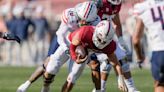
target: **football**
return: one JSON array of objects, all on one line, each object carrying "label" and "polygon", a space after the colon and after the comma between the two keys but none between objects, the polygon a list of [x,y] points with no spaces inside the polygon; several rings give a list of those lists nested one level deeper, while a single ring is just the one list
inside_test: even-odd
[{"label": "football", "polygon": [[76,47],[75,51],[78,57],[80,54],[80,59],[82,59],[86,57],[87,55],[87,50],[81,45],[80,45]]}]

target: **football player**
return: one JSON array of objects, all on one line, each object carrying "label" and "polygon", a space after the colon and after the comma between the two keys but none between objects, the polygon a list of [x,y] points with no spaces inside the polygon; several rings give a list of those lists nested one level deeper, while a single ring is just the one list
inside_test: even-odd
[{"label": "football player", "polygon": [[133,42],[135,50],[137,55],[138,62],[141,66],[142,61],[143,63],[144,58],[143,53],[142,55],[140,40],[143,34],[143,30],[145,26],[147,28],[147,32],[146,32],[148,39],[148,45],[150,46],[152,54],[151,61],[151,69],[153,77],[155,82],[154,83],[154,92],[164,92],[164,55],[164,18],[164,0],[146,0],[142,2],[134,5],[134,10],[133,14],[135,15],[136,21],[136,25],[134,33],[132,39],[133,37]]},{"label": "football player", "polygon": [[[93,66],[92,64],[100,61],[92,60],[92,57],[89,57],[88,59],[89,61],[86,60],[86,61],[78,59],[78,57],[75,51],[76,47],[79,45],[81,45],[89,51],[89,56],[91,52],[92,53],[105,53],[109,59],[110,60],[106,62],[109,63],[111,63],[114,68],[115,66],[116,71],[118,74],[118,88],[124,92],[127,92],[126,84],[125,84],[123,79],[123,75],[120,63],[117,60],[117,58],[114,52],[116,48],[116,43],[114,40],[113,42],[114,30],[110,22],[105,20],[100,22],[95,26],[97,27],[89,26],[84,26],[75,31],[71,33],[70,33],[69,37],[68,37],[71,43],[70,46],[70,54],[72,58],[75,62],[73,65],[72,70],[69,74],[67,78],[67,80],[63,86],[62,91],[63,92],[70,92],[79,76],[82,72],[84,68],[87,63],[94,67],[91,67],[92,71],[96,71],[100,69],[96,66]],[[98,90],[97,87],[95,92],[103,92],[100,90]],[[78,75],[76,78],[75,75]],[[92,68],[95,67],[97,68]],[[80,65],[79,63],[80,61]],[[98,78],[97,76],[96,78]]]},{"label": "football player", "polygon": [[[128,90],[130,92],[139,92],[136,88],[134,84],[134,82],[132,78],[129,66],[129,64],[126,58],[127,58],[127,55],[130,54],[127,46],[124,40],[123,41],[122,28],[120,21],[119,14],[121,8],[122,0],[94,0],[98,8],[98,15],[100,16],[101,20],[107,20],[112,21],[114,25],[112,26],[115,26],[116,34],[118,39],[115,40],[118,40],[117,48],[115,52],[117,57],[118,58],[120,62],[124,73],[125,80],[126,86],[127,84]],[[101,79],[102,77],[101,84],[101,88],[102,92],[106,92],[106,82],[108,78],[109,73],[111,69],[111,65],[103,62],[101,65]],[[102,54],[100,55],[99,55],[98,59],[101,58],[99,59],[103,58],[106,58],[106,56]],[[94,90],[92,91],[94,92]]]},{"label": "football player", "polygon": [[[71,32],[78,28],[80,26],[87,23],[87,24],[96,25],[100,20],[98,16],[97,15],[97,10],[95,4],[92,2],[84,2],[84,4],[82,4],[82,6],[86,6],[84,7],[82,7],[79,5],[74,8],[70,8],[65,10],[63,13],[61,20],[62,21],[60,26],[57,32],[57,37],[59,46],[55,52],[55,53],[51,55],[47,61],[49,62],[46,69],[45,76],[45,80],[44,85],[42,89],[42,92],[48,92],[49,88],[49,84],[53,81],[53,77],[56,75],[60,68],[69,58],[68,52],[69,48],[68,47],[69,41],[67,39],[67,35]],[[20,92],[26,92],[27,88],[30,86],[33,81],[27,80],[29,81],[27,81],[19,87],[17,91]],[[43,68],[39,68],[41,69],[38,69],[38,76],[37,75],[37,70],[32,79],[32,80],[36,80],[34,79],[36,78],[43,73]],[[80,7],[80,9],[86,11],[85,16],[77,15],[77,12],[80,12],[75,9],[78,7]],[[87,7],[88,5],[88,8],[85,8]]]},{"label": "football player", "polygon": [[[97,15],[97,9],[95,4],[93,3],[95,2],[86,2],[79,4],[73,8],[68,9],[63,12],[62,21],[62,23],[58,31],[57,30],[57,35],[59,46],[53,55],[50,56],[50,60],[46,68],[46,72],[44,74],[46,80],[43,88],[43,92],[47,92],[47,89],[49,89],[49,82],[58,72],[61,66],[69,59],[69,55],[66,53],[69,49],[69,45],[70,43],[68,39],[68,34],[69,34],[75,30],[80,26],[78,25],[82,26],[84,24],[90,24],[94,25],[95,22],[100,22],[96,20],[100,19],[99,18]],[[95,80],[95,86],[97,89],[100,88],[100,83],[97,83],[98,80]],[[99,73],[99,71],[94,71],[93,76],[93,77],[98,75]],[[73,75],[72,78],[75,78],[79,76],[80,75]],[[80,15],[76,12],[81,12],[81,13]],[[86,12],[82,12],[80,11],[84,11]],[[69,29],[72,28],[71,30]],[[66,26],[63,26],[64,25]]]}]

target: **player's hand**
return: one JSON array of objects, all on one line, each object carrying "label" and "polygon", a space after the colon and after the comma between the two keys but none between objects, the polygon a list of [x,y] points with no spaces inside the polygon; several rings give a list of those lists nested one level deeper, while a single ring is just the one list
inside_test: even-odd
[{"label": "player's hand", "polygon": [[17,43],[21,43],[21,41],[19,37],[14,34],[10,33],[6,33],[8,32],[4,33],[3,38],[4,39],[9,40],[13,40],[19,42]]},{"label": "player's hand", "polygon": [[76,61],[77,64],[79,64],[83,63],[87,60],[88,56],[87,55],[83,58],[79,58],[82,56],[78,55]]},{"label": "player's hand", "polygon": [[68,55],[70,55],[70,52],[68,48],[66,51],[65,49],[65,53]]},{"label": "player's hand", "polygon": [[119,75],[118,78],[118,87],[121,91],[125,92],[129,92],[128,91],[127,87],[124,81],[124,79],[122,75]]}]

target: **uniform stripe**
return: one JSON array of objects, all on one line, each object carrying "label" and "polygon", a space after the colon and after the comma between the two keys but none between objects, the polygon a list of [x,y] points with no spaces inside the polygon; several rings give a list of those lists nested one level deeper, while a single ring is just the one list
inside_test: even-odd
[{"label": "uniform stripe", "polygon": [[64,10],[62,18],[65,23],[69,22],[68,21],[68,19],[65,13],[65,12]]},{"label": "uniform stripe", "polygon": [[62,20],[64,23],[68,23],[67,22],[63,17],[62,15]]}]

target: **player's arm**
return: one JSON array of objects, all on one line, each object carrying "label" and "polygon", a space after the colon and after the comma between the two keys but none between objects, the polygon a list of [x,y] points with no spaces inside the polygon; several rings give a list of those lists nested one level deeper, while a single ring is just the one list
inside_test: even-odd
[{"label": "player's arm", "polygon": [[111,53],[113,54],[108,54],[109,59],[112,66],[115,67],[117,75],[122,75],[121,66],[117,59],[116,55],[114,54],[116,53]]},{"label": "player's arm", "polygon": [[122,37],[122,28],[120,20],[119,13],[117,13],[112,20],[115,26],[116,34],[118,38]]},{"label": "player's arm", "polygon": [[112,21],[113,21],[115,27],[115,31],[117,32],[115,32],[118,38],[118,41],[122,48],[128,53],[129,53],[128,47],[125,42],[123,38],[122,27],[119,15],[119,13],[117,13],[114,17]]},{"label": "player's arm", "polygon": [[143,59],[143,56],[141,48],[140,40],[143,34],[144,25],[142,21],[139,17],[136,17],[136,23],[135,30],[133,34],[132,39],[135,51],[136,51],[137,58],[139,63],[143,61],[144,57]]},{"label": "player's arm", "polygon": [[123,74],[121,66],[118,60],[117,59],[117,58],[114,52],[112,54],[108,54],[109,60],[115,70],[115,71],[118,76],[118,85],[119,89],[123,91],[123,92],[127,92],[127,87],[125,83],[123,78]]},{"label": "player's arm", "polygon": [[66,50],[68,49],[68,48],[66,44],[66,38],[65,40],[66,36],[67,35],[65,35],[69,29],[64,23],[61,23],[59,28],[56,33],[59,45],[61,45],[65,51]]},{"label": "player's arm", "polygon": [[76,47],[82,44],[81,43],[81,42],[78,34],[76,34],[72,39],[70,46],[70,53],[71,57],[75,62],[79,64],[84,62],[87,58],[87,56],[83,58],[80,58],[80,54],[79,56],[76,52]]}]

